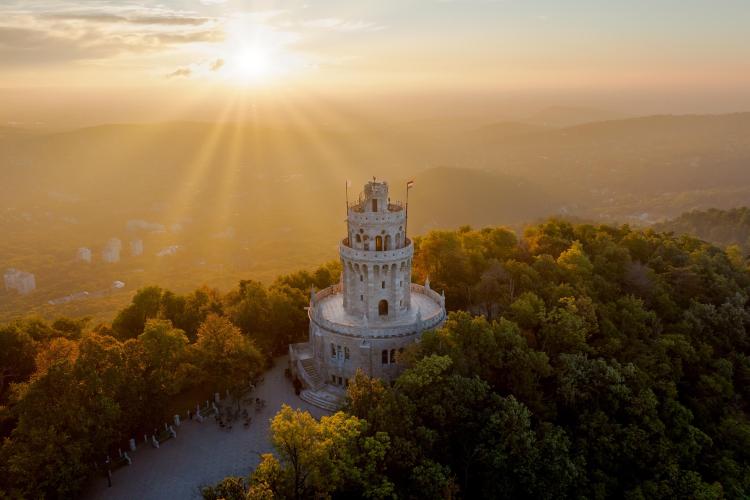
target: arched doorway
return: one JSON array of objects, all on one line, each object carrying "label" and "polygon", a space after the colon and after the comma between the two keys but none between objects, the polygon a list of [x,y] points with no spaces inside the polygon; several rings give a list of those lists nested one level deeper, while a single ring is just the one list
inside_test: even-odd
[{"label": "arched doorway", "polygon": [[378,304],[378,311],[380,316],[387,316],[388,314],[388,302],[385,300],[380,300]]},{"label": "arched doorway", "polygon": [[383,249],[383,240],[382,236],[378,235],[377,237],[376,235],[376,251],[382,251]]}]

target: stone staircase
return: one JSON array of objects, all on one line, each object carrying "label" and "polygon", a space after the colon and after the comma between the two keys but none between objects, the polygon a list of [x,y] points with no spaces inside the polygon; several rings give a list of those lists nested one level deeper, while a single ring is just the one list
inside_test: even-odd
[{"label": "stone staircase", "polygon": [[330,388],[325,384],[320,390],[307,389],[303,390],[300,395],[301,399],[317,407],[333,412],[337,411],[343,405],[345,397],[345,393],[338,389]]},{"label": "stone staircase", "polygon": [[312,386],[313,389],[317,389],[323,385],[323,381],[322,381],[315,365],[312,358],[308,358],[304,359],[300,359],[300,363],[305,373],[305,377],[308,384]]}]

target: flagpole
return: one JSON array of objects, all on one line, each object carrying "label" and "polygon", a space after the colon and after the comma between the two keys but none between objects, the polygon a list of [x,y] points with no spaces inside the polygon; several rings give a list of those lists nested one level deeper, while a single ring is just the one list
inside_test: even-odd
[{"label": "flagpole", "polygon": [[[345,199],[346,199],[345,222],[346,226],[347,238],[348,240],[350,237],[349,233],[348,218],[348,209],[349,211],[348,195],[349,181],[348,178],[345,182],[345,190],[346,194]],[[349,241],[349,246],[353,245],[353,241]]]},{"label": "flagpole", "polygon": [[408,201],[410,185],[408,180],[407,182],[406,187],[406,191],[405,214],[404,237],[404,245],[408,244],[407,243],[408,217]]}]

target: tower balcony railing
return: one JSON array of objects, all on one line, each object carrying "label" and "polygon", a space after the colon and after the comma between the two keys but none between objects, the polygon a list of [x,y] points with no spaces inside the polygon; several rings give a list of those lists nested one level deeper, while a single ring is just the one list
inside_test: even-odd
[{"label": "tower balcony railing", "polygon": [[[358,200],[348,203],[348,207],[351,211],[359,213],[366,213],[365,210],[366,200],[363,198],[358,199]],[[400,201],[393,201],[388,203],[388,212],[399,212],[403,210],[405,205]],[[376,212],[369,212],[372,213],[378,213]]]},{"label": "tower balcony railing", "polygon": [[413,294],[423,294],[434,300],[441,305],[434,314],[409,324],[398,324],[394,325],[380,324],[374,321],[365,326],[336,323],[327,319],[319,312],[318,304],[327,297],[341,292],[341,285],[337,284],[317,292],[308,310],[308,318],[323,329],[342,335],[359,338],[387,338],[411,336],[440,326],[446,317],[446,311],[440,295],[424,286],[412,283],[409,288]]},{"label": "tower balcony railing", "polygon": [[413,254],[413,244],[410,239],[406,238],[406,245],[398,249],[378,250],[364,250],[356,249],[351,247],[348,238],[344,238],[340,245],[340,254],[342,258],[353,260],[360,260],[377,262],[381,262],[399,260],[410,258]]},{"label": "tower balcony railing", "polygon": [[405,211],[401,210],[391,210],[383,212],[375,212],[350,209],[348,213],[349,222],[360,225],[373,224],[403,224],[405,219]]}]

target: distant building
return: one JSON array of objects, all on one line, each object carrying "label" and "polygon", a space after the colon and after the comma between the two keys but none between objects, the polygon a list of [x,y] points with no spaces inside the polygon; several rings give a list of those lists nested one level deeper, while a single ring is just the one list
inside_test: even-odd
[{"label": "distant building", "polygon": [[142,230],[152,232],[165,232],[165,226],[159,223],[155,223],[143,220],[128,220],[126,226],[129,231],[133,231]]},{"label": "distant building", "polygon": [[76,259],[84,262],[91,263],[92,259],[92,253],[90,249],[86,247],[79,247],[76,254]]},{"label": "distant building", "polygon": [[13,268],[8,268],[4,274],[4,284],[6,290],[14,290],[23,295],[29,294],[36,289],[36,283],[34,274],[18,270]]},{"label": "distant building", "polygon": [[142,255],[144,250],[144,245],[142,240],[141,239],[138,239],[130,241],[130,247],[131,255],[134,257]]},{"label": "distant building", "polygon": [[181,247],[180,245],[171,245],[160,250],[156,255],[158,257],[172,256],[176,254]]},{"label": "distant building", "polygon": [[119,262],[120,258],[120,254],[122,246],[121,240],[117,238],[111,238],[107,243],[104,248],[102,252],[102,258],[104,262],[110,263],[114,263]]}]

